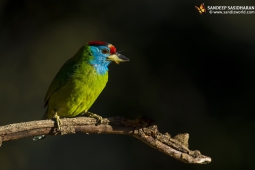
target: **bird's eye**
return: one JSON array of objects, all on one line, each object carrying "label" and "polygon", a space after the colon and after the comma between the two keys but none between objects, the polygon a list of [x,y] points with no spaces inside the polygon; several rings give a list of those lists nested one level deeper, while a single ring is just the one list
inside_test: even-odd
[{"label": "bird's eye", "polygon": [[108,54],[110,52],[106,49],[102,49],[102,53],[104,54]]}]

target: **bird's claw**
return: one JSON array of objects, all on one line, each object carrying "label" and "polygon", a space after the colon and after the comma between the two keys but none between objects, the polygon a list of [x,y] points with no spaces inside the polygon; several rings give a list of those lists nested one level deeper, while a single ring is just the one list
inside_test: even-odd
[{"label": "bird's claw", "polygon": [[100,116],[96,114],[89,112],[84,113],[89,116],[87,117],[94,118],[97,120],[97,123],[95,124],[96,126],[101,124],[103,122],[103,118]]},{"label": "bird's claw", "polygon": [[57,125],[57,130],[60,131],[61,131],[61,123],[60,118],[57,114],[57,111],[53,117],[54,120],[55,118]]}]

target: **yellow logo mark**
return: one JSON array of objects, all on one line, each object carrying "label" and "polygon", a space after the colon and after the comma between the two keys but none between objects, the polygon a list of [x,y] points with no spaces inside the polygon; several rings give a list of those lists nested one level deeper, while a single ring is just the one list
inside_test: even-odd
[{"label": "yellow logo mark", "polygon": [[204,5],[204,4],[203,2],[200,6],[200,7],[195,6],[195,7],[202,16],[202,13],[206,13],[206,9]]}]

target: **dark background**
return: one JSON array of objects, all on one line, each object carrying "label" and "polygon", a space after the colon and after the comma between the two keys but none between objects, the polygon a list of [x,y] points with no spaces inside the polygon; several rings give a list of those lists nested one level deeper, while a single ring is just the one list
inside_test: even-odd
[{"label": "dark background", "polygon": [[49,137],[42,141],[34,142],[29,138],[4,143],[0,150],[0,170],[24,169],[28,170],[61,169],[108,169],[117,170],[144,169],[148,170],[157,169],[190,169],[199,170],[232,169],[254,169],[254,121],[253,117],[255,97],[254,78],[255,70],[254,45],[255,15],[212,15],[208,13],[200,15],[194,7],[204,2],[206,5],[255,5],[251,0],[244,0],[234,4],[231,0],[215,1],[182,0],[177,1],[159,0],[110,0],[106,1],[100,0],[87,1],[83,0],[68,1],[36,0],[0,0],[0,125],[40,119],[44,113],[43,102],[44,96],[49,85],[56,73],[66,60],[75,54],[78,49],[85,43],[92,40],[102,40],[114,44],[121,53],[130,58],[130,62],[118,65],[110,64],[109,81],[105,89],[90,110],[105,117],[118,115],[133,119],[142,116],[154,119],[158,125],[161,132],[168,132],[172,135],[186,132],[190,134],[190,149],[199,150],[212,158],[212,163],[205,165],[188,165],[169,157],[134,138],[118,135],[87,135],[83,134]]}]

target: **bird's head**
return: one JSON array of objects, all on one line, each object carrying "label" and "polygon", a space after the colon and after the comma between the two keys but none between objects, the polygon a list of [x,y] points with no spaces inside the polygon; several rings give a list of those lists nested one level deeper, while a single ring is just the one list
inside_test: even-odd
[{"label": "bird's head", "polygon": [[108,70],[108,65],[113,61],[118,64],[121,62],[125,62],[130,60],[129,59],[123,55],[119,53],[116,52],[116,48],[111,44],[106,42],[96,41],[92,41],[88,43],[92,56],[93,57],[89,59],[89,63],[94,66],[99,74],[105,74]]}]

